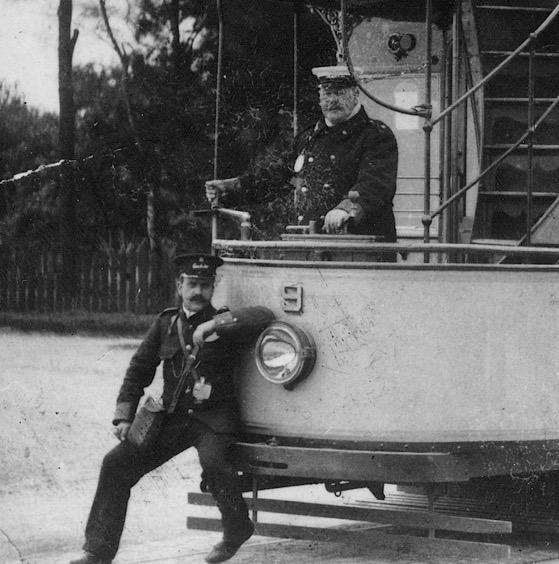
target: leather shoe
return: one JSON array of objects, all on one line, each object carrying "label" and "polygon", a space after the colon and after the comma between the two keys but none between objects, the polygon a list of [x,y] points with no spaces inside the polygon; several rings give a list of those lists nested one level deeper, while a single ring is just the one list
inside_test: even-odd
[{"label": "leather shoe", "polygon": [[110,564],[111,561],[107,560],[103,560],[94,554],[86,551],[82,555],[81,557],[70,561],[70,564]]},{"label": "leather shoe", "polygon": [[252,536],[254,529],[251,529],[240,539],[234,542],[224,540],[215,545],[208,555],[206,557],[205,561],[209,564],[215,564],[226,561],[233,557],[242,545],[247,540]]}]

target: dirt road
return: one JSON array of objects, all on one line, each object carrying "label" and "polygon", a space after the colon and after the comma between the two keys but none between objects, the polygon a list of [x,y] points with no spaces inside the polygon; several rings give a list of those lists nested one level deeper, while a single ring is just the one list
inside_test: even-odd
[{"label": "dirt road", "polygon": [[[0,563],[63,564],[79,551],[102,456],[115,444],[110,425],[116,397],[126,366],[139,341],[130,339],[60,336],[52,334],[28,334],[0,329],[0,508]],[[203,562],[205,554],[220,537],[218,533],[185,530],[186,516],[203,510],[186,504],[188,491],[198,491],[199,471],[196,452],[186,452],[143,479],[133,491],[126,527],[116,564],[147,562],[184,563]],[[401,544],[385,544],[377,539],[369,527],[348,538],[335,540],[281,540],[255,535],[231,561],[237,564],[259,563],[278,564],[324,562],[335,564],[364,563],[471,564],[475,562],[497,563],[501,560],[466,557],[458,553],[413,552]],[[559,556],[559,544],[552,539],[524,539],[513,548],[511,564],[551,561]],[[317,486],[306,490],[287,491],[283,494],[297,500],[306,496],[315,501],[328,494]],[[288,523],[296,524],[309,518],[288,518]],[[352,501],[343,495],[337,503]]]}]

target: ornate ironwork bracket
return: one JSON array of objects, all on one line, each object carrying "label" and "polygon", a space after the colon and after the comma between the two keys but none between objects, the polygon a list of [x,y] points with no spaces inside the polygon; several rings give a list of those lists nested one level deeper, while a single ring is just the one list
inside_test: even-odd
[{"label": "ornate ironwork bracket", "polygon": [[[308,4],[309,9],[313,12],[316,12],[330,28],[337,47],[336,55],[338,64],[343,64],[348,60],[344,51],[342,28],[342,16],[340,10],[319,7]],[[347,14],[346,19],[346,32],[349,38],[353,30],[361,20],[359,18],[351,14]]]}]

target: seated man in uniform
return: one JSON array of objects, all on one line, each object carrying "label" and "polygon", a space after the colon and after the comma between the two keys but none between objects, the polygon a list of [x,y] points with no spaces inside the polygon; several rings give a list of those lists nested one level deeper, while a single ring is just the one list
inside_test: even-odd
[{"label": "seated man in uniform", "polygon": [[[273,318],[273,312],[263,307],[246,307],[231,311],[216,311],[211,304],[216,270],[224,261],[217,256],[198,254],[178,256],[175,260],[178,271],[177,289],[181,300],[181,307],[165,309],[155,320],[143,341],[131,360],[118,396],[115,416],[113,420],[114,432],[120,443],[104,457],[97,489],[86,527],[83,555],[70,564],[99,564],[111,562],[116,554],[124,527],[130,490],[143,476],[190,447],[196,447],[205,480],[222,514],[223,540],[215,546],[205,560],[209,563],[222,562],[232,557],[254,531],[241,490],[237,474],[229,459],[230,446],[239,432],[240,421],[234,393],[233,371],[242,347],[256,337]],[[168,411],[187,359],[194,347],[198,347],[195,369],[187,377],[172,413],[165,413],[162,426],[152,446],[142,450],[127,439],[143,390],[152,383],[158,364],[163,361],[163,405]]]},{"label": "seated man in uniform", "polygon": [[[295,187],[295,221],[299,223],[318,222],[326,233],[342,233],[351,216],[350,233],[380,236],[386,242],[397,241],[393,208],[398,161],[397,143],[392,131],[381,121],[370,119],[359,101],[359,89],[345,66],[314,68],[313,72],[318,79],[319,103],[323,115],[315,125],[301,132],[295,140],[289,165],[285,166],[285,174],[291,176],[291,188]],[[259,174],[245,174],[239,177],[206,181],[206,197],[211,202],[226,192],[248,193],[251,198],[258,200],[262,198],[258,191]],[[351,201],[348,195],[352,190],[358,196]],[[268,190],[262,190],[260,194],[270,194]]]}]

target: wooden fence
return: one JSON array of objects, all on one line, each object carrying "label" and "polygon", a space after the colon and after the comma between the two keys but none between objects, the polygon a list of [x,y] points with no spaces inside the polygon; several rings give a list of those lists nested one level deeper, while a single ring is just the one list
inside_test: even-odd
[{"label": "wooden fence", "polygon": [[171,257],[168,250],[158,257],[150,253],[147,242],[118,251],[79,252],[72,278],[74,282],[70,288],[63,285],[63,256],[60,251],[46,250],[33,250],[18,248],[0,249],[0,311],[31,312],[60,312],[78,309],[95,312],[108,312],[155,313],[175,302],[175,288]]}]

